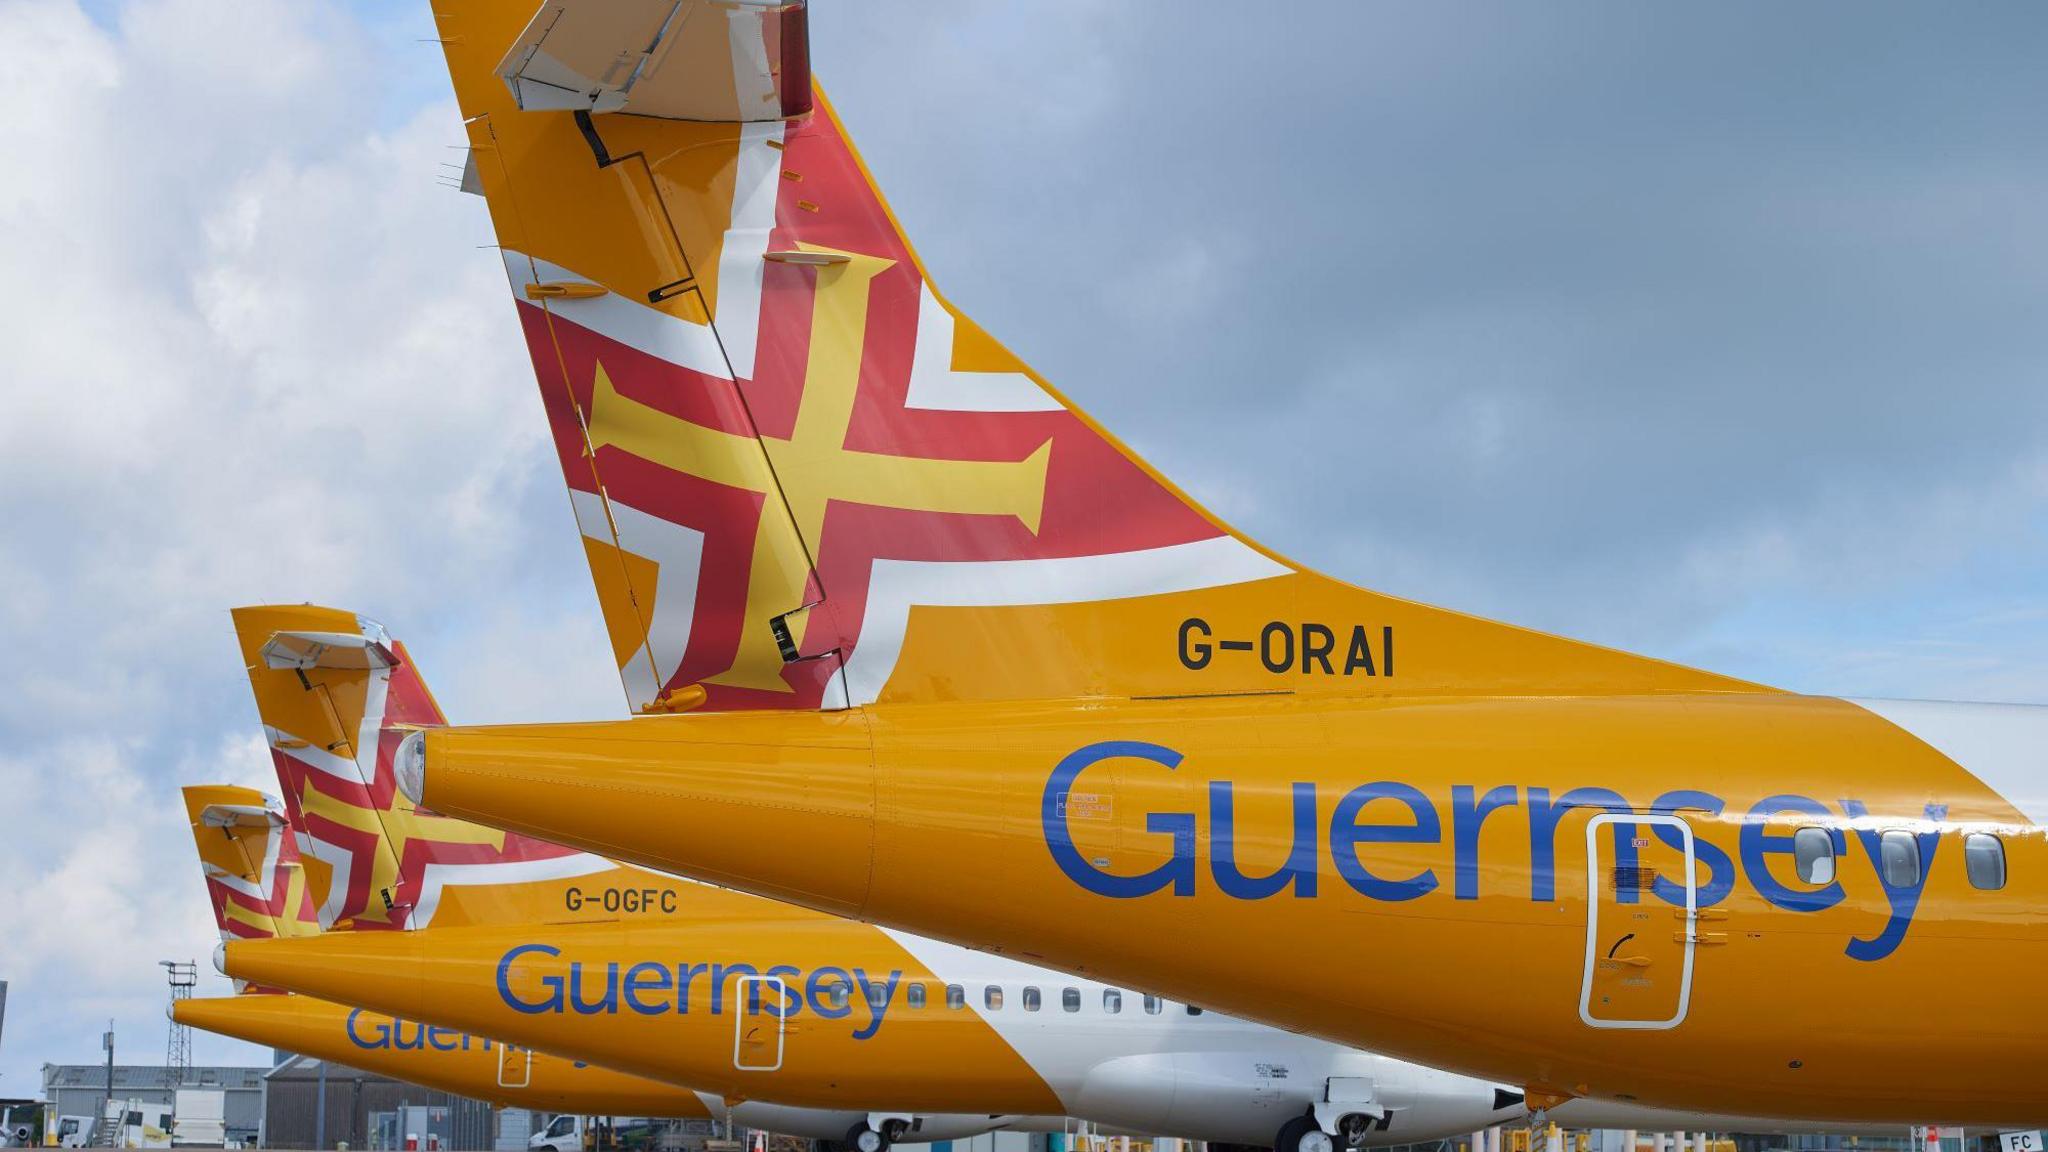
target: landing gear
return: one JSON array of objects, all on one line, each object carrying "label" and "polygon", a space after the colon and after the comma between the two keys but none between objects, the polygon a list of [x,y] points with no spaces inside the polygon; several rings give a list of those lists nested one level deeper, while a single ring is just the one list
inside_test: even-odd
[{"label": "landing gear", "polygon": [[1374,1122],[1374,1117],[1361,1113],[1348,1113],[1340,1118],[1337,1125],[1338,1131],[1337,1141],[1346,1149],[1358,1149],[1363,1147]]},{"label": "landing gear", "polygon": [[857,1123],[851,1127],[840,1145],[844,1152],[885,1152],[911,1128],[912,1120],[897,1116],[878,1117],[871,1114],[868,1120]]},{"label": "landing gear", "polygon": [[1275,1152],[1338,1152],[1337,1140],[1322,1129],[1313,1116],[1304,1115],[1295,1118],[1282,1126],[1275,1141]]}]

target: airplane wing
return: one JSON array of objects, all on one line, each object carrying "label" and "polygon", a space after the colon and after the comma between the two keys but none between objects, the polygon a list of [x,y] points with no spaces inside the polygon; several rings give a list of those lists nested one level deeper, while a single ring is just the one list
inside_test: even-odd
[{"label": "airplane wing", "polygon": [[719,122],[779,121],[808,111],[811,104],[805,5],[801,0],[551,0],[543,4],[496,68],[522,111],[565,110],[597,113],[623,111],[659,118]]}]

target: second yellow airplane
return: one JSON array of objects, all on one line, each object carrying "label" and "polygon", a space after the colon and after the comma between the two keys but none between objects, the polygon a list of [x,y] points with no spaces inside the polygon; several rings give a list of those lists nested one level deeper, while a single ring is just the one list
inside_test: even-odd
[{"label": "second yellow airplane", "polygon": [[[461,1031],[396,1018],[337,1003],[245,984],[235,996],[175,1000],[171,1016],[177,1023],[415,1083],[460,1096],[549,1113],[707,1118],[714,1114],[696,1094],[677,1087],[499,1043]],[[320,932],[293,837],[274,801],[250,788],[202,784],[182,790],[209,896],[223,941],[310,937]],[[821,1134],[837,1137],[844,1125]]]},{"label": "second yellow airplane", "polygon": [[[728,1098],[497,1040],[419,1017],[397,1017],[345,1003],[243,983],[235,996],[185,999],[173,1004],[173,1020],[220,1034],[374,1072],[462,1096],[550,1114],[729,1120],[745,1127],[829,1141],[849,1141],[855,1152],[870,1120],[866,1110],[795,1108],[768,1100]],[[314,907],[332,873],[307,884],[293,833],[275,801],[249,788],[203,784],[183,791],[222,942],[315,937],[322,932]],[[1001,1128],[1059,1129],[1063,1119],[976,1115],[920,1114],[905,1122],[922,1141],[959,1139]],[[338,988],[345,993],[368,983],[408,981],[405,971],[378,969]],[[713,1036],[710,1053],[724,1054],[724,1036]]]}]

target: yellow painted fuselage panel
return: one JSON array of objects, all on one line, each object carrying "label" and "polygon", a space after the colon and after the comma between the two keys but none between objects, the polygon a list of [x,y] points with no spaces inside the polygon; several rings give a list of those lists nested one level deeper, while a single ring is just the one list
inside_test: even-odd
[{"label": "yellow painted fuselage panel", "polygon": [[[702,715],[606,724],[444,730],[428,735],[427,802],[436,809],[603,850],[619,857],[1052,964],[1382,1051],[1552,1090],[1747,1114],[2030,1122],[2048,1110],[2048,1089],[2020,1054],[2048,1024],[2040,879],[2048,870],[2041,833],[1999,793],[1907,732],[1852,702],[1766,692],[1613,697],[1247,698],[877,708],[825,715]],[[1700,920],[1688,927],[1676,830],[1623,823],[1594,839],[1601,936],[1594,942],[1594,1015],[1651,1020],[1681,1002],[1684,1017],[1672,1028],[1602,1029],[1580,1018],[1588,952],[1588,820],[1606,808],[1676,814],[1694,837]],[[1975,830],[2000,837],[2011,879],[2003,891],[1979,891],[1966,879],[1960,838]],[[1806,885],[1794,874],[1791,833],[1820,826],[1838,841],[1833,880]],[[1925,863],[1918,884],[1886,883],[1878,864],[1885,830],[1909,832]],[[1911,1053],[1911,1098],[1875,1098],[1869,1088]],[[1671,938],[1691,931],[1694,968],[1682,997]]]}]

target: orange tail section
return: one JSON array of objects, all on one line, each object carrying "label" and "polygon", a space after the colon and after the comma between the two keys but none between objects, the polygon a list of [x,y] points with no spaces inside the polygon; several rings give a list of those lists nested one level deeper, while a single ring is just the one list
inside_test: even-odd
[{"label": "orange tail section", "polygon": [[[487,198],[627,695],[634,710],[836,707],[880,702],[1307,692],[1582,692],[1750,689],[1735,681],[1374,594],[1305,571],[1232,531],[1129,451],[938,293],[823,94],[810,91],[800,3],[762,10],[687,0],[670,26],[645,28],[602,4],[550,3],[547,24],[485,0],[452,0],[435,6],[481,189]],[[705,67],[705,29],[715,24],[732,66]],[[616,60],[640,59],[629,80],[618,80]]]},{"label": "orange tail section", "polygon": [[304,936],[320,931],[295,842],[278,800],[252,789],[227,785],[199,785],[181,789],[216,922],[223,940]]},{"label": "orange tail section", "polygon": [[[256,790],[230,785],[198,785],[181,789],[210,903],[222,941],[307,936],[321,931],[292,834],[278,800]],[[237,992],[273,994],[278,990],[237,981]]]},{"label": "orange tail section", "polygon": [[593,917],[659,913],[676,908],[687,883],[628,871],[606,858],[424,811],[399,792],[392,754],[407,734],[446,723],[410,655],[380,625],[349,612],[308,605],[241,608],[233,612],[238,639],[303,864],[307,890],[321,926],[337,929],[417,928],[437,924],[567,921]]}]

